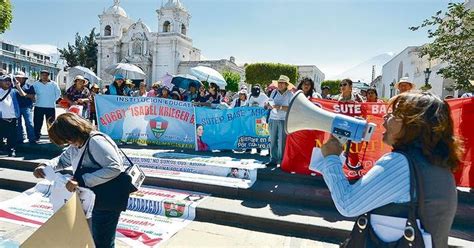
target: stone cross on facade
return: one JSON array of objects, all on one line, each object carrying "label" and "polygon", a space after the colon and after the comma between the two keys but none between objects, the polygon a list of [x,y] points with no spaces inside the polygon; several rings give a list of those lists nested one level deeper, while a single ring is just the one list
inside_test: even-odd
[{"label": "stone cross on facade", "polygon": [[120,4],[120,0],[114,0],[114,5],[119,6]]}]

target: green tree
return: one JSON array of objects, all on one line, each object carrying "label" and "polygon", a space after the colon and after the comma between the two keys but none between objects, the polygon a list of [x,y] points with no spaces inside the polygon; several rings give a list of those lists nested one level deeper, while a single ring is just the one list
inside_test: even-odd
[{"label": "green tree", "polygon": [[227,83],[226,90],[234,92],[237,92],[239,89],[239,83],[241,79],[240,75],[237,73],[229,71],[224,71],[222,74]]},{"label": "green tree", "polygon": [[4,33],[10,26],[11,23],[13,19],[12,8],[12,6],[10,0],[0,0],[0,34]]},{"label": "green tree", "polygon": [[434,41],[424,46],[420,50],[420,57],[427,55],[430,60],[437,59],[447,63],[447,66],[436,72],[446,78],[450,78],[454,80],[453,89],[463,89],[467,90],[471,87],[468,80],[473,77],[474,73],[474,11],[465,9],[463,3],[449,3],[447,11],[443,15],[443,11],[438,11],[435,15],[428,19],[424,20],[420,26],[410,27],[409,29],[413,31],[427,27],[428,38],[434,38]]},{"label": "green tree", "polygon": [[340,89],[339,85],[341,81],[342,80],[326,80],[321,83],[321,87],[326,86],[328,86],[330,89],[330,94],[332,95],[336,95],[340,93]]},{"label": "green tree", "polygon": [[277,80],[280,75],[285,75],[289,77],[291,83],[297,85],[298,73],[298,69],[296,66],[283,64],[267,63],[254,63],[256,64],[251,64],[245,67],[245,74],[246,82],[250,84],[260,84],[264,88],[271,84],[273,80]]},{"label": "green tree", "polygon": [[98,45],[96,41],[96,37],[99,35],[95,33],[95,28],[93,28],[89,34],[88,36],[84,37],[85,47],[85,59],[84,63],[85,67],[90,68],[95,72],[97,72],[97,65],[98,49]]},{"label": "green tree", "polygon": [[58,49],[59,52],[62,59],[66,60],[68,66],[71,67],[79,65],[90,69],[97,73],[97,67],[98,45],[96,39],[97,34],[95,32],[95,28],[93,28],[88,36],[82,37],[77,32],[75,37],[74,46],[68,43],[66,48]]}]

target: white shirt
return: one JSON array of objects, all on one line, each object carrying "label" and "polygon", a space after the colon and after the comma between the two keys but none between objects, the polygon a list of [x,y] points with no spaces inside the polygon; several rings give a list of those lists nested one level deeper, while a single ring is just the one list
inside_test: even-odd
[{"label": "white shirt", "polygon": [[[283,106],[284,106],[288,107],[292,98],[294,94],[290,91],[289,90],[285,91],[282,95],[276,88],[270,95],[269,101],[273,101],[274,105]],[[287,111],[284,111],[280,109],[272,109],[270,113],[270,115],[269,119],[276,120],[285,120]]]},{"label": "white shirt", "polygon": [[[11,95],[9,94],[4,100],[0,102],[0,117],[3,119],[7,119],[16,118],[16,115],[13,100]],[[8,90],[4,90],[0,88],[0,99],[2,99],[8,92]]]},{"label": "white shirt", "polygon": [[260,93],[260,95],[256,98],[250,95],[248,100],[247,101],[247,106],[253,106],[264,107],[266,102],[268,101],[268,95],[267,97],[264,93]]},{"label": "white shirt", "polygon": [[[234,99],[231,104],[230,106],[231,108],[235,108],[238,100],[240,99],[238,98],[236,99]],[[242,99],[239,107],[242,107],[247,105],[247,100],[243,100],[242,102]]]}]

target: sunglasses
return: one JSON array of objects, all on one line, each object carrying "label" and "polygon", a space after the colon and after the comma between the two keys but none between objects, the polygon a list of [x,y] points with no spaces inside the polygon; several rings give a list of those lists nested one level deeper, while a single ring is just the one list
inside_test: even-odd
[{"label": "sunglasses", "polygon": [[344,87],[348,85],[347,83],[343,83],[345,84],[341,84],[338,86],[343,87]]}]

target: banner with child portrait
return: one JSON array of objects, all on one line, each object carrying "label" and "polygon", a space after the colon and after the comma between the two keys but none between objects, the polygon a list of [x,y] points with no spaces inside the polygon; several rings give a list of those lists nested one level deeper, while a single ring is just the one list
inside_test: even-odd
[{"label": "banner with child portrait", "polygon": [[262,108],[254,107],[241,107],[223,110],[204,108],[195,108],[196,116],[196,150],[201,151],[211,150],[248,149],[257,148],[266,149],[269,145],[269,134],[267,121],[266,119],[268,111]]}]

